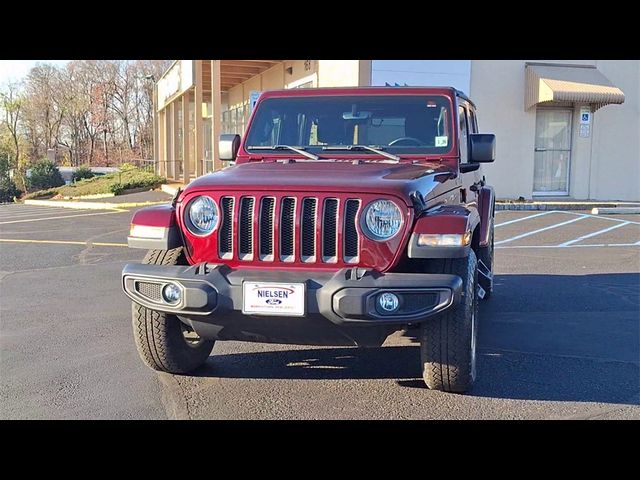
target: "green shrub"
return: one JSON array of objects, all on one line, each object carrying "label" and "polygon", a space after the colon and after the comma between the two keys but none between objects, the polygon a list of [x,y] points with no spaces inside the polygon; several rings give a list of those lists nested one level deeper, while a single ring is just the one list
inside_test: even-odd
[{"label": "green shrub", "polygon": [[121,194],[123,191],[136,188],[156,188],[167,181],[163,178],[158,176],[154,173],[144,171],[136,168],[104,175],[82,180],[72,184],[59,188],[58,192],[64,196],[69,197],[75,197],[87,195],[113,193],[117,195]]},{"label": "green shrub", "polygon": [[130,163],[126,163],[126,162],[119,165],[119,168],[121,172],[133,170],[136,170],[138,167],[135,165]]},{"label": "green shrub", "polygon": [[15,197],[19,197],[22,192],[11,179],[6,176],[2,176],[0,179],[0,203],[8,202],[12,202]]},{"label": "green shrub", "polygon": [[55,163],[48,160],[41,160],[31,167],[31,174],[29,180],[29,187],[32,189],[45,189],[64,185],[65,183]]},{"label": "green shrub", "polygon": [[25,198],[41,198],[44,196],[54,196],[59,194],[65,197],[72,197],[74,198],[89,195],[106,194],[112,193],[116,195],[122,194],[126,190],[138,188],[146,188],[151,189],[159,187],[161,184],[166,183],[166,179],[157,175],[154,173],[138,169],[130,170],[103,175],[97,175],[91,178],[80,180],[74,183],[68,185],[32,193],[28,194]]},{"label": "green shrub", "polygon": [[123,185],[119,183],[115,183],[117,184],[112,184],[110,187],[110,191],[115,195],[120,195],[125,189]]},{"label": "green shrub", "polygon": [[72,181],[75,182],[85,179],[88,179],[93,177],[97,175],[88,167],[86,166],[79,166],[74,172],[72,176]]}]

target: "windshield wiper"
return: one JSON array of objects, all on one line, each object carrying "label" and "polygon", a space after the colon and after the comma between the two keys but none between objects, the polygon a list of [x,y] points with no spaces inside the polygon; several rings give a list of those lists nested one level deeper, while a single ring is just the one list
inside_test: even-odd
[{"label": "windshield wiper", "polygon": [[324,151],[337,150],[360,151],[365,150],[373,152],[398,162],[402,159],[398,156],[384,151],[383,152],[382,147],[373,147],[365,145],[337,145],[333,146],[323,146],[322,149]]},{"label": "windshield wiper", "polygon": [[274,145],[272,146],[249,146],[245,148],[252,150],[289,150],[304,156],[310,159],[319,161],[320,157],[312,153],[304,151],[302,148],[285,145]]}]

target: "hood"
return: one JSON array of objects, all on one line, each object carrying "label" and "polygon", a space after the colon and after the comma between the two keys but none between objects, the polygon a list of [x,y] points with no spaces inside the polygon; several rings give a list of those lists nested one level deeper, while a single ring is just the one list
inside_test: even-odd
[{"label": "hood", "polygon": [[438,163],[416,163],[402,162],[395,164],[383,162],[371,162],[355,163],[351,161],[299,161],[294,163],[256,162],[242,163],[199,178],[190,183],[184,191],[189,192],[210,190],[245,191],[284,191],[362,193],[375,193],[395,195],[411,206],[410,195],[414,192],[419,192],[425,201],[446,192],[452,188],[450,184],[445,183],[451,176],[451,170],[445,165]]}]

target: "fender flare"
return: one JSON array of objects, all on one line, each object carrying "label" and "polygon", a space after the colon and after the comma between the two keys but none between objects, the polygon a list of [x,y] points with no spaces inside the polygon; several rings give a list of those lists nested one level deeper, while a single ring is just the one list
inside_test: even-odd
[{"label": "fender flare", "polygon": [[446,205],[430,209],[416,220],[409,242],[407,254],[409,258],[459,258],[468,256],[471,244],[464,246],[420,246],[417,242],[420,234],[456,234],[463,235],[469,232],[473,233],[480,223],[480,214],[475,207],[467,207],[459,205]]},{"label": "fender flare", "polygon": [[495,195],[493,187],[488,186],[484,186],[480,189],[478,202],[480,219],[479,242],[479,247],[486,247],[489,241],[490,235],[491,219],[493,218],[495,209]]},{"label": "fender flare", "polygon": [[145,227],[149,227],[148,232],[154,235],[129,235],[127,240],[129,248],[134,248],[168,250],[183,246],[183,240],[179,227],[176,222],[176,212],[174,206],[170,205],[158,205],[143,208],[134,213],[131,223],[131,233],[135,233],[135,226]]}]

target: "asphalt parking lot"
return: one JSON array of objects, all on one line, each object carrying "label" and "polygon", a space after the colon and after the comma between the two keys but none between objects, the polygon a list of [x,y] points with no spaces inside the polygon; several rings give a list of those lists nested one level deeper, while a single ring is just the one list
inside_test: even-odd
[{"label": "asphalt parking lot", "polygon": [[145,252],[125,248],[131,210],[91,211],[0,204],[0,418],[76,418],[347,419],[561,419],[640,419],[640,215],[591,216],[586,212],[498,212],[496,216],[496,290],[491,299],[481,304],[478,381],[470,395],[452,395],[426,390],[420,378],[418,349],[398,334],[379,349],[334,348],[219,342],[206,365],[193,376],[175,376],[153,373],[139,361],[130,330],[130,304],[120,290],[120,272],[124,263],[141,260]]}]

